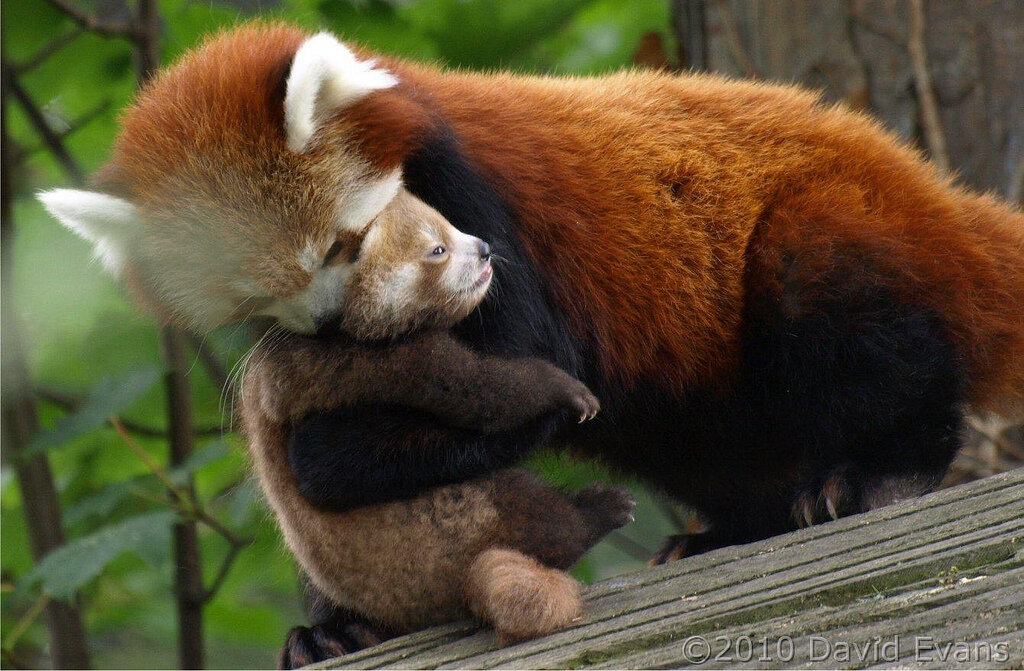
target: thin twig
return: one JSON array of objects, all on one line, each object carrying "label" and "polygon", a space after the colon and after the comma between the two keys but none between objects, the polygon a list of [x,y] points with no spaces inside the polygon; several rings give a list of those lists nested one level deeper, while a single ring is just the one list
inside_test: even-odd
[{"label": "thin twig", "polygon": [[923,0],[907,0],[909,19],[907,49],[910,59],[925,138],[932,159],[938,167],[945,172],[949,172],[950,164],[945,133],[942,124],[929,66],[925,37],[926,33],[925,16]]},{"label": "thin twig", "polygon": [[104,21],[85,12],[65,0],[45,0],[52,6],[67,16],[81,28],[105,37],[113,37],[131,39],[137,38],[140,32],[139,28],[134,22],[126,22]]},{"label": "thin twig", "polygon": [[211,380],[219,389],[223,389],[227,388],[228,373],[224,365],[212,350],[206,346],[203,340],[192,334],[188,334],[188,339],[191,346],[197,353],[203,366]]},{"label": "thin twig", "polygon": [[21,75],[33,70],[41,65],[57,52],[82,35],[85,31],[81,26],[76,27],[58,36],[36,52],[33,56],[23,63],[17,64],[10,64],[9,67],[14,74]]},{"label": "thin twig", "polygon": [[61,132],[61,137],[65,139],[104,114],[111,108],[111,100],[106,100],[69,122],[68,127]]},{"label": "thin twig", "polygon": [[13,650],[17,642],[25,632],[39,616],[50,602],[52,598],[50,595],[44,593],[35,601],[15,625],[6,638],[4,643],[7,648]]},{"label": "thin twig", "polygon": [[77,182],[82,182],[84,178],[84,172],[67,150],[60,135],[51,128],[42,112],[21,85],[14,72],[6,64],[3,68],[3,77],[5,86],[24,111],[29,120],[48,148],[54,155],[73,179]]},{"label": "thin twig", "polygon": [[122,422],[117,416],[111,415],[108,421],[125,443],[156,476],[179,502],[190,503],[192,498],[188,492],[176,485],[159,463],[135,442]]},{"label": "thin twig", "polygon": [[857,9],[851,8],[849,14],[856,24],[866,31],[875,35],[883,38],[890,42],[895,46],[906,49],[907,41],[904,36],[893,30],[887,25],[876,23],[866,17]]},{"label": "thin twig", "polygon": [[240,544],[232,543],[228,547],[228,552],[211,584],[204,590],[203,599],[204,603],[208,602],[213,599],[226,580],[232,566],[240,552],[246,546]]},{"label": "thin twig", "polygon": [[[222,572],[226,574],[237,551],[253,543],[253,538],[237,535],[207,511],[191,489],[178,486],[156,460],[147,453],[131,436],[120,419],[113,415],[108,419],[123,441],[145,464],[163,484],[174,499],[165,503],[186,517],[202,523],[225,539],[234,552],[230,552],[213,583],[204,593],[212,594],[223,580]],[[132,493],[153,500],[136,491]]]},{"label": "thin twig", "polygon": [[743,44],[736,20],[726,0],[716,0],[715,4],[724,28],[732,57],[747,77],[760,79],[761,75],[754,64]]},{"label": "thin twig", "polygon": [[[44,388],[36,388],[34,392],[37,397],[67,411],[77,410],[83,403],[82,399],[56,390]],[[122,418],[118,418],[124,428],[134,434],[145,437],[158,438],[166,438],[168,431]],[[222,430],[218,425],[208,427],[193,427],[193,434],[199,437],[212,437],[224,435]],[[111,423],[107,420],[107,425],[113,427]]]}]

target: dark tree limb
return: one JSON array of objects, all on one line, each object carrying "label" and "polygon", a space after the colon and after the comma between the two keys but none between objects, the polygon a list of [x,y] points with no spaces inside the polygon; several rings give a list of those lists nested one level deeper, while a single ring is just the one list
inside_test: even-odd
[{"label": "dark tree limb", "polygon": [[193,334],[188,334],[187,337],[192,348],[195,351],[208,375],[211,380],[219,389],[223,390],[228,387],[228,372],[223,363],[209,347],[207,347],[203,340]]},{"label": "dark tree limb", "polygon": [[760,78],[761,74],[750,57],[743,43],[735,16],[730,8],[727,0],[715,0],[715,7],[724,28],[731,55],[736,63],[747,77],[754,78]]},{"label": "dark tree limb", "polygon": [[670,8],[672,29],[677,42],[679,62],[681,68],[702,71],[708,69],[708,52],[706,18],[706,5],[705,0],[672,0]]},{"label": "dark tree limb", "polygon": [[133,39],[138,37],[140,31],[138,26],[131,22],[105,21],[91,15],[66,0],[44,0],[49,4],[68,17],[84,30],[106,37]]},{"label": "dark tree limb", "polygon": [[[197,669],[203,667],[203,606],[205,602],[198,535],[195,521],[182,521],[174,526],[174,556],[176,569],[175,586],[179,626],[179,667],[183,669]],[[170,466],[181,466],[193,452],[193,439],[191,428],[191,397],[184,334],[171,327],[162,327],[160,335],[163,358],[166,366],[165,381],[169,422]],[[195,500],[194,486],[190,478],[186,486],[190,499]]]},{"label": "dark tree limb", "polygon": [[[0,187],[0,291],[0,322],[3,328],[2,387],[3,454],[10,459],[19,484],[33,558],[38,561],[64,543],[63,529],[58,496],[47,455],[37,454],[27,459],[16,458],[38,430],[38,419],[25,364],[23,351],[13,309],[11,289],[13,226],[13,195],[9,177],[11,173],[10,140],[7,129],[6,94],[13,79],[3,75],[4,103],[0,108],[0,160],[3,177]],[[44,607],[50,636],[54,668],[88,668],[91,664],[83,624],[76,604],[49,600]]]},{"label": "dark tree limb", "polygon": [[908,28],[907,49],[911,63],[921,120],[928,149],[932,160],[945,172],[949,172],[950,164],[945,133],[943,127],[929,66],[926,44],[926,29],[924,5],[923,0],[908,0],[909,24]]},{"label": "dark tree limb", "polygon": [[33,56],[23,63],[9,65],[14,74],[21,75],[37,68],[57,52],[72,42],[86,31],[79,26],[58,36],[38,51]]}]

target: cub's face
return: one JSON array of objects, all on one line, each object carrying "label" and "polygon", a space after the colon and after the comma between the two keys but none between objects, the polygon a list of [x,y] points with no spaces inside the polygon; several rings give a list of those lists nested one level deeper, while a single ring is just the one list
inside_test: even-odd
[{"label": "cub's face", "polygon": [[59,189],[39,195],[50,212],[72,230],[92,243],[105,268],[131,285],[135,295],[167,321],[202,332],[252,316],[271,316],[289,330],[308,334],[340,321],[354,332],[369,335],[392,334],[425,322],[452,323],[473,308],[485,292],[490,267],[479,241],[458,232],[435,211],[402,190],[401,168],[370,159],[372,152],[402,130],[372,127],[373,118],[353,111],[355,105],[402,98],[397,92],[379,93],[398,84],[395,76],[356,55],[328,34],[309,36],[286,26],[255,26],[234,30],[211,41],[153,80],[125,115],[111,162],[100,180],[108,192]]},{"label": "cub's face", "polygon": [[426,325],[446,328],[465,318],[484,298],[493,276],[489,246],[480,239],[460,232],[435,210],[402,189],[371,225],[357,253],[348,283],[345,302],[338,319],[342,329],[360,339],[375,339],[392,337]]}]

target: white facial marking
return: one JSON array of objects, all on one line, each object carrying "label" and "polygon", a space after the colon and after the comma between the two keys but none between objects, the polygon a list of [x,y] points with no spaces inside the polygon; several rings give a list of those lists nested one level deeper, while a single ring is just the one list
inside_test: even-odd
[{"label": "white facial marking", "polygon": [[395,197],[402,185],[401,170],[396,170],[384,178],[362,185],[339,204],[340,214],[338,220],[339,225],[343,230],[361,231],[371,219],[381,212]]},{"label": "white facial marking", "polygon": [[49,213],[65,226],[81,237],[93,243],[95,257],[100,260],[106,270],[115,276],[119,275],[123,267],[128,246],[139,225],[139,216],[137,208],[127,201],[102,193],[70,189],[55,189],[41,192],[37,196]]},{"label": "white facial marking", "polygon": [[351,104],[373,91],[393,87],[398,80],[386,70],[374,68],[374,61],[359,61],[349,49],[328,33],[320,33],[306,40],[296,52],[287,82],[284,102],[286,135],[289,148],[297,152],[302,152],[317,129],[331,114],[344,106]]},{"label": "white facial marking", "polygon": [[316,241],[308,239],[298,258],[300,265],[306,270],[311,272],[316,268],[322,264],[322,260]]},{"label": "white facial marking", "polygon": [[338,312],[341,308],[347,288],[347,281],[354,270],[347,263],[322,267],[314,272],[313,279],[303,291],[287,299],[278,299],[260,313],[278,319],[283,326],[296,333],[310,334],[315,332],[318,319]]}]

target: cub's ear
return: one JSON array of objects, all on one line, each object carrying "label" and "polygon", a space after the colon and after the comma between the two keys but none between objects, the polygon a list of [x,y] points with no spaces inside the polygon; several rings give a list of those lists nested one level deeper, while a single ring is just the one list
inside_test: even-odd
[{"label": "cub's ear", "polygon": [[295,54],[287,81],[284,105],[284,116],[287,144],[293,151],[302,152],[317,129],[334,113],[345,106],[355,102],[372,91],[389,88],[397,84],[397,79],[385,70],[374,68],[374,61],[359,61],[350,50],[329,33],[320,33],[304,41]]},{"label": "cub's ear", "polygon": [[127,201],[102,193],[70,189],[54,189],[38,193],[38,197],[49,213],[65,226],[83,238],[93,243],[95,256],[112,275],[118,276],[123,266],[129,241],[139,227],[139,215],[136,207]]}]

